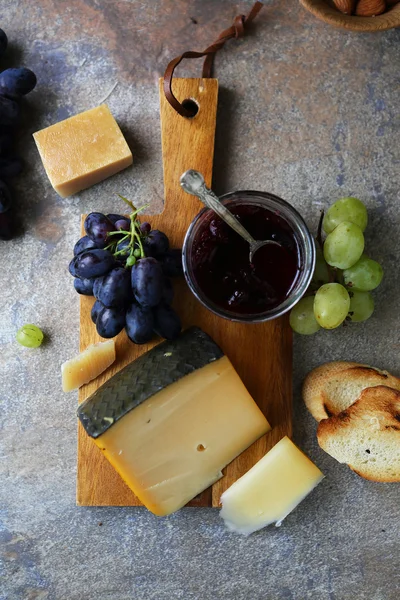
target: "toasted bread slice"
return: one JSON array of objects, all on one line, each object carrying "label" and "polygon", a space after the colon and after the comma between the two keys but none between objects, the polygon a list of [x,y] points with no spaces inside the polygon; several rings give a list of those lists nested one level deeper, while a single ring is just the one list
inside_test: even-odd
[{"label": "toasted bread slice", "polygon": [[385,386],[369,387],[362,391],[358,400],[340,414],[321,421],[318,427],[317,436],[320,447],[341,463],[347,463],[353,471],[362,477],[376,482],[400,482],[400,392]]},{"label": "toasted bread slice", "polygon": [[[356,363],[328,363],[311,372],[306,378],[303,389],[304,400],[311,413],[319,421],[338,414],[353,404],[365,388],[383,385],[400,391],[400,379],[385,371]],[[340,367],[346,365],[345,369]]]},{"label": "toasted bread slice", "polygon": [[325,389],[326,382],[335,377],[340,377],[340,373],[349,368],[359,366],[359,363],[347,361],[335,361],[326,363],[312,370],[307,376],[303,385],[303,399],[308,409],[317,421],[328,418],[330,415],[325,408],[321,390]]}]

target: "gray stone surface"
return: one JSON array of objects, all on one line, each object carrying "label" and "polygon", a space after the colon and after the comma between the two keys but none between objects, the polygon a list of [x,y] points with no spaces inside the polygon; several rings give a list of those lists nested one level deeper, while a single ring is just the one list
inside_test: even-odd
[{"label": "gray stone surface", "polygon": [[[162,520],[139,508],[75,508],[76,439],[75,394],[65,395],[60,390],[60,364],[78,350],[78,301],[66,269],[74,242],[79,236],[79,214],[93,210],[117,211],[120,207],[113,194],[117,190],[141,204],[150,200],[155,211],[160,208],[163,195],[157,81],[169,59],[187,48],[202,49],[250,3],[215,0],[154,0],[148,3],[131,0],[1,0],[1,25],[9,35],[12,50],[1,66],[22,63],[35,69],[40,83],[24,104],[25,124],[18,144],[28,166],[14,186],[23,235],[10,242],[0,242],[1,262],[0,345],[0,553],[0,600],[348,600],[394,600],[400,597],[399,485],[366,482],[319,450],[315,437],[316,425],[301,403],[300,386],[305,373],[323,361],[351,358],[399,372],[399,189],[400,185],[399,56],[400,30],[361,35],[334,29],[314,19],[294,2],[269,2],[254,27],[255,34],[231,44],[215,61],[221,87],[214,178],[217,192],[250,188],[271,191],[294,203],[315,230],[320,209],[344,194],[355,194],[368,204],[370,220],[367,236],[369,253],[384,264],[386,278],[376,295],[376,313],[367,323],[294,340],[294,439],[324,471],[326,479],[279,528],[271,527],[244,539],[226,531],[215,509],[187,509]],[[98,104],[118,81],[107,102],[122,125],[135,153],[135,165],[113,178],[68,200],[59,199],[48,183],[31,136],[32,131]],[[37,351],[19,347],[14,340],[17,327],[32,321],[45,330],[48,341]],[[181,66],[180,74],[198,75],[200,64]]]}]

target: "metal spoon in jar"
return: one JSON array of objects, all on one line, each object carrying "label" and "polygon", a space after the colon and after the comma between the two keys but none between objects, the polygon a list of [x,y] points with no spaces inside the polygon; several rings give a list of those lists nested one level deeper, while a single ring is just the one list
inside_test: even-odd
[{"label": "metal spoon in jar", "polygon": [[220,201],[218,197],[211,190],[206,187],[204,178],[200,172],[190,169],[183,174],[180,179],[180,186],[188,193],[197,196],[205,206],[218,214],[225,223],[229,226],[244,239],[248,242],[250,247],[249,258],[250,263],[252,262],[255,252],[265,245],[275,245],[281,247],[279,242],[272,240],[258,241],[254,239],[237,219]]}]

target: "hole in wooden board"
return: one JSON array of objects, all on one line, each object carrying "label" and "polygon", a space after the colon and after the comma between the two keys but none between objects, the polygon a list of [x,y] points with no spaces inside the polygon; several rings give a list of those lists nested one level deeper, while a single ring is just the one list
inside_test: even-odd
[{"label": "hole in wooden board", "polygon": [[198,444],[197,449],[197,451],[202,452],[206,450],[206,447],[202,444]]},{"label": "hole in wooden board", "polygon": [[199,110],[199,106],[197,102],[192,98],[190,98],[182,101],[182,106],[190,113],[188,117],[186,118],[192,118],[196,116]]}]

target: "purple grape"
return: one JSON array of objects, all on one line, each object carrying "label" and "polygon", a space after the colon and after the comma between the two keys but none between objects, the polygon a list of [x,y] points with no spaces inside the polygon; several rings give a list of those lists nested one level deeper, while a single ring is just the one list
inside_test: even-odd
[{"label": "purple grape", "polygon": [[10,127],[14,127],[17,123],[19,118],[20,111],[19,106],[15,101],[0,94],[0,125],[5,125]]},{"label": "purple grape", "polygon": [[13,236],[14,225],[12,217],[10,212],[0,213],[0,240],[10,240]]},{"label": "purple grape", "polygon": [[114,225],[118,220],[122,220],[128,218],[123,215],[117,214],[107,214],[106,216]]},{"label": "purple grape", "polygon": [[74,281],[74,287],[77,292],[82,295],[93,296],[93,284],[94,280],[92,279],[83,279],[75,278]]},{"label": "purple grape", "polygon": [[146,222],[142,222],[140,226],[141,233],[144,235],[148,235],[149,234],[151,230],[151,226],[150,223]]},{"label": "purple grape", "polygon": [[101,276],[94,279],[93,290],[93,295],[98,301],[98,296],[102,283],[103,277],[105,276]]},{"label": "purple grape", "polygon": [[126,324],[125,326],[126,332],[130,340],[136,344],[143,344],[149,342],[153,338],[154,318],[152,309],[141,306],[135,303],[133,303],[128,309],[126,315]]},{"label": "purple grape", "polygon": [[166,276],[171,277],[179,276],[183,275],[182,254],[181,249],[169,249],[164,255],[159,258],[163,271]]},{"label": "purple grape", "polygon": [[0,180],[0,213],[3,213],[7,211],[10,207],[12,202],[12,198],[11,193],[8,187],[4,182]]},{"label": "purple grape", "polygon": [[8,96],[15,98],[25,95],[32,91],[36,85],[37,81],[36,75],[29,69],[24,67],[20,67],[18,68],[9,68],[0,73],[0,92]]},{"label": "purple grape", "polygon": [[5,178],[11,178],[16,176],[20,174],[23,168],[23,164],[22,160],[18,157],[12,157],[10,158],[0,158],[0,177]]},{"label": "purple grape", "polygon": [[162,232],[158,230],[152,230],[147,237],[143,238],[143,246],[146,257],[158,257],[164,254],[168,250],[169,246],[169,241],[167,236]]},{"label": "purple grape", "polygon": [[115,226],[104,214],[100,213],[93,212],[88,215],[85,220],[84,224],[84,228],[87,236],[95,242],[98,248],[104,248],[109,242],[108,237],[108,233],[115,230]]},{"label": "purple grape", "polygon": [[9,151],[13,144],[13,139],[10,133],[10,132],[9,132],[4,131],[0,132],[0,155],[4,155],[5,154]]},{"label": "purple grape", "polygon": [[78,255],[79,254],[85,250],[93,249],[97,248],[96,243],[87,236],[84,236],[78,240],[75,245],[73,251],[74,255]]},{"label": "purple grape", "polygon": [[169,340],[176,339],[179,335],[182,327],[180,318],[173,308],[163,303],[153,309],[153,313],[155,322],[154,326],[154,330],[159,336]]},{"label": "purple grape", "polygon": [[120,219],[114,223],[116,230],[125,231],[129,231],[131,223],[129,219],[127,219],[123,218],[125,219]]},{"label": "purple grape", "polygon": [[69,268],[70,273],[75,277],[78,277],[83,279],[88,278],[96,278],[106,274],[115,266],[115,261],[111,253],[102,249],[89,249],[91,250],[86,250],[74,257],[70,263]]},{"label": "purple grape", "polygon": [[119,334],[125,326],[125,309],[117,308],[112,308],[102,307],[97,314],[96,325],[97,334],[104,338],[112,338]]},{"label": "purple grape", "polygon": [[96,300],[91,310],[91,320],[92,320],[95,325],[96,323],[98,314],[102,308],[104,308],[100,301]]},{"label": "purple grape", "polygon": [[116,267],[104,276],[95,280],[95,289],[94,287],[95,296],[104,306],[108,308],[125,306],[132,302],[133,297],[130,279],[131,278],[129,269],[126,269],[122,267]]},{"label": "purple grape", "polygon": [[173,301],[174,295],[174,291],[173,286],[171,280],[167,277],[165,277],[164,280],[162,296],[162,302],[163,302],[170,305]]},{"label": "purple grape", "polygon": [[131,273],[131,284],[136,299],[141,306],[153,307],[158,305],[161,300],[163,289],[164,277],[160,263],[155,258],[150,257],[139,260],[136,264],[132,266]]},{"label": "purple grape", "polygon": [[8,42],[7,36],[5,32],[1,29],[0,30],[0,57],[4,54],[7,48]]}]

